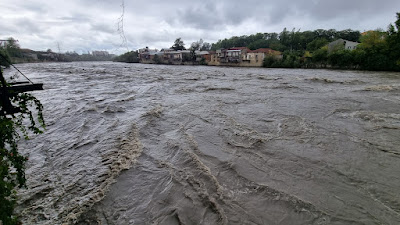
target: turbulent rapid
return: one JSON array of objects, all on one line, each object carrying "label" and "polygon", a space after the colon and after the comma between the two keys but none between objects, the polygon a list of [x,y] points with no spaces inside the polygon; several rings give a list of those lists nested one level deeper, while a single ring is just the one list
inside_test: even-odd
[{"label": "turbulent rapid", "polygon": [[[29,157],[26,171],[28,188],[19,190],[18,213],[24,224],[191,224],[400,224],[400,73],[347,71],[209,67],[201,66],[177,66],[86,62],[79,63],[23,64],[18,66],[33,82],[44,83],[44,90],[32,93],[43,103],[47,128],[45,132],[19,144],[21,151]],[[12,76],[16,71],[6,70],[6,76]]]}]

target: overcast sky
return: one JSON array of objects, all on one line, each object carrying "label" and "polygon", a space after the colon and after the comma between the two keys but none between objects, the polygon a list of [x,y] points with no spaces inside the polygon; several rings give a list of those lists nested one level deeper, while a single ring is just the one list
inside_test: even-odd
[{"label": "overcast sky", "polygon": [[[285,26],[290,30],[294,28],[303,30],[328,29],[344,30],[349,28],[362,31],[381,28],[386,30],[387,26],[396,20],[396,11],[400,11],[400,0],[394,0],[250,0],[203,0],[199,1],[181,0],[149,0],[145,1],[125,0],[124,29],[128,50],[134,50],[147,46],[151,48],[158,48],[171,47],[177,36],[182,38],[187,48],[193,42],[201,38],[205,41],[210,43],[233,36],[249,35],[259,32],[281,32]],[[69,51],[75,51],[79,53],[96,50],[106,50],[112,53],[121,53],[126,52],[127,47],[121,47],[122,41],[118,32],[118,19],[122,13],[121,0],[0,0],[0,39],[12,37],[18,40],[22,48],[29,48],[35,50],[45,50],[49,48],[58,53],[58,43],[62,52]]]}]

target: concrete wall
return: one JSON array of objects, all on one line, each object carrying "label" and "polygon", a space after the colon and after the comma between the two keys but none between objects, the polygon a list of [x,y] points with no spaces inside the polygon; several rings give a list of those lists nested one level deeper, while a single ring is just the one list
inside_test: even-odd
[{"label": "concrete wall", "polygon": [[221,62],[220,59],[217,54],[212,54],[209,62],[208,65],[215,66],[223,66],[242,67],[262,67],[263,65],[263,61],[265,57],[266,53],[246,53],[248,54],[243,54],[240,62],[236,63],[226,62]]},{"label": "concrete wall", "polygon": [[345,40],[345,49],[349,50],[353,50],[357,48],[355,47],[360,44],[359,43]]},{"label": "concrete wall", "polygon": [[218,54],[217,53],[215,54],[211,54],[210,57],[210,62],[209,60],[208,65],[217,66],[221,65],[221,64],[219,60]]},{"label": "concrete wall", "polygon": [[245,60],[241,63],[245,66],[258,67],[262,67],[264,58],[265,58],[265,53],[247,53],[246,60]]}]

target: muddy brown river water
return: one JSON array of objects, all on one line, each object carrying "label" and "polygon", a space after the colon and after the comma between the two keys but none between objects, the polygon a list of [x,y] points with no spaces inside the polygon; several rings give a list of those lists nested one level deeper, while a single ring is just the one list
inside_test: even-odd
[{"label": "muddy brown river water", "polygon": [[[20,143],[20,148],[30,159],[27,164],[28,189],[20,189],[18,213],[26,224],[217,224],[400,224],[400,73],[347,71],[179,66],[87,62],[78,63],[24,64],[18,67],[35,82],[43,82],[45,90],[34,93],[44,104],[47,129],[44,134]],[[14,70],[6,70],[6,75],[14,75]]]}]

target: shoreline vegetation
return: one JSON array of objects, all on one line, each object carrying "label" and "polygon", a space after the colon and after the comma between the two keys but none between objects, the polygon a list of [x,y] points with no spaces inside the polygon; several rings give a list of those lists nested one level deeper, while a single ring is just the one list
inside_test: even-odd
[{"label": "shoreline vegetation", "polygon": [[[349,29],[340,31],[319,29],[312,31],[301,31],[294,28],[289,32],[285,27],[281,33],[260,33],[220,40],[211,44],[200,40],[192,43],[187,50],[182,38],[177,38],[172,47],[159,50],[146,47],[135,51],[127,52],[119,56],[112,55],[102,51],[79,55],[75,52],[55,53],[49,49],[45,52],[35,51],[28,49],[21,49],[12,37],[4,46],[0,46],[0,52],[15,63],[44,62],[99,61],[111,61],[131,63],[186,65],[234,66],[245,67],[288,68],[314,68],[386,71],[400,71],[400,13],[397,13],[397,19],[393,26],[391,23],[386,31],[380,29],[363,32]],[[0,63],[4,66],[9,66],[4,62]]]}]

